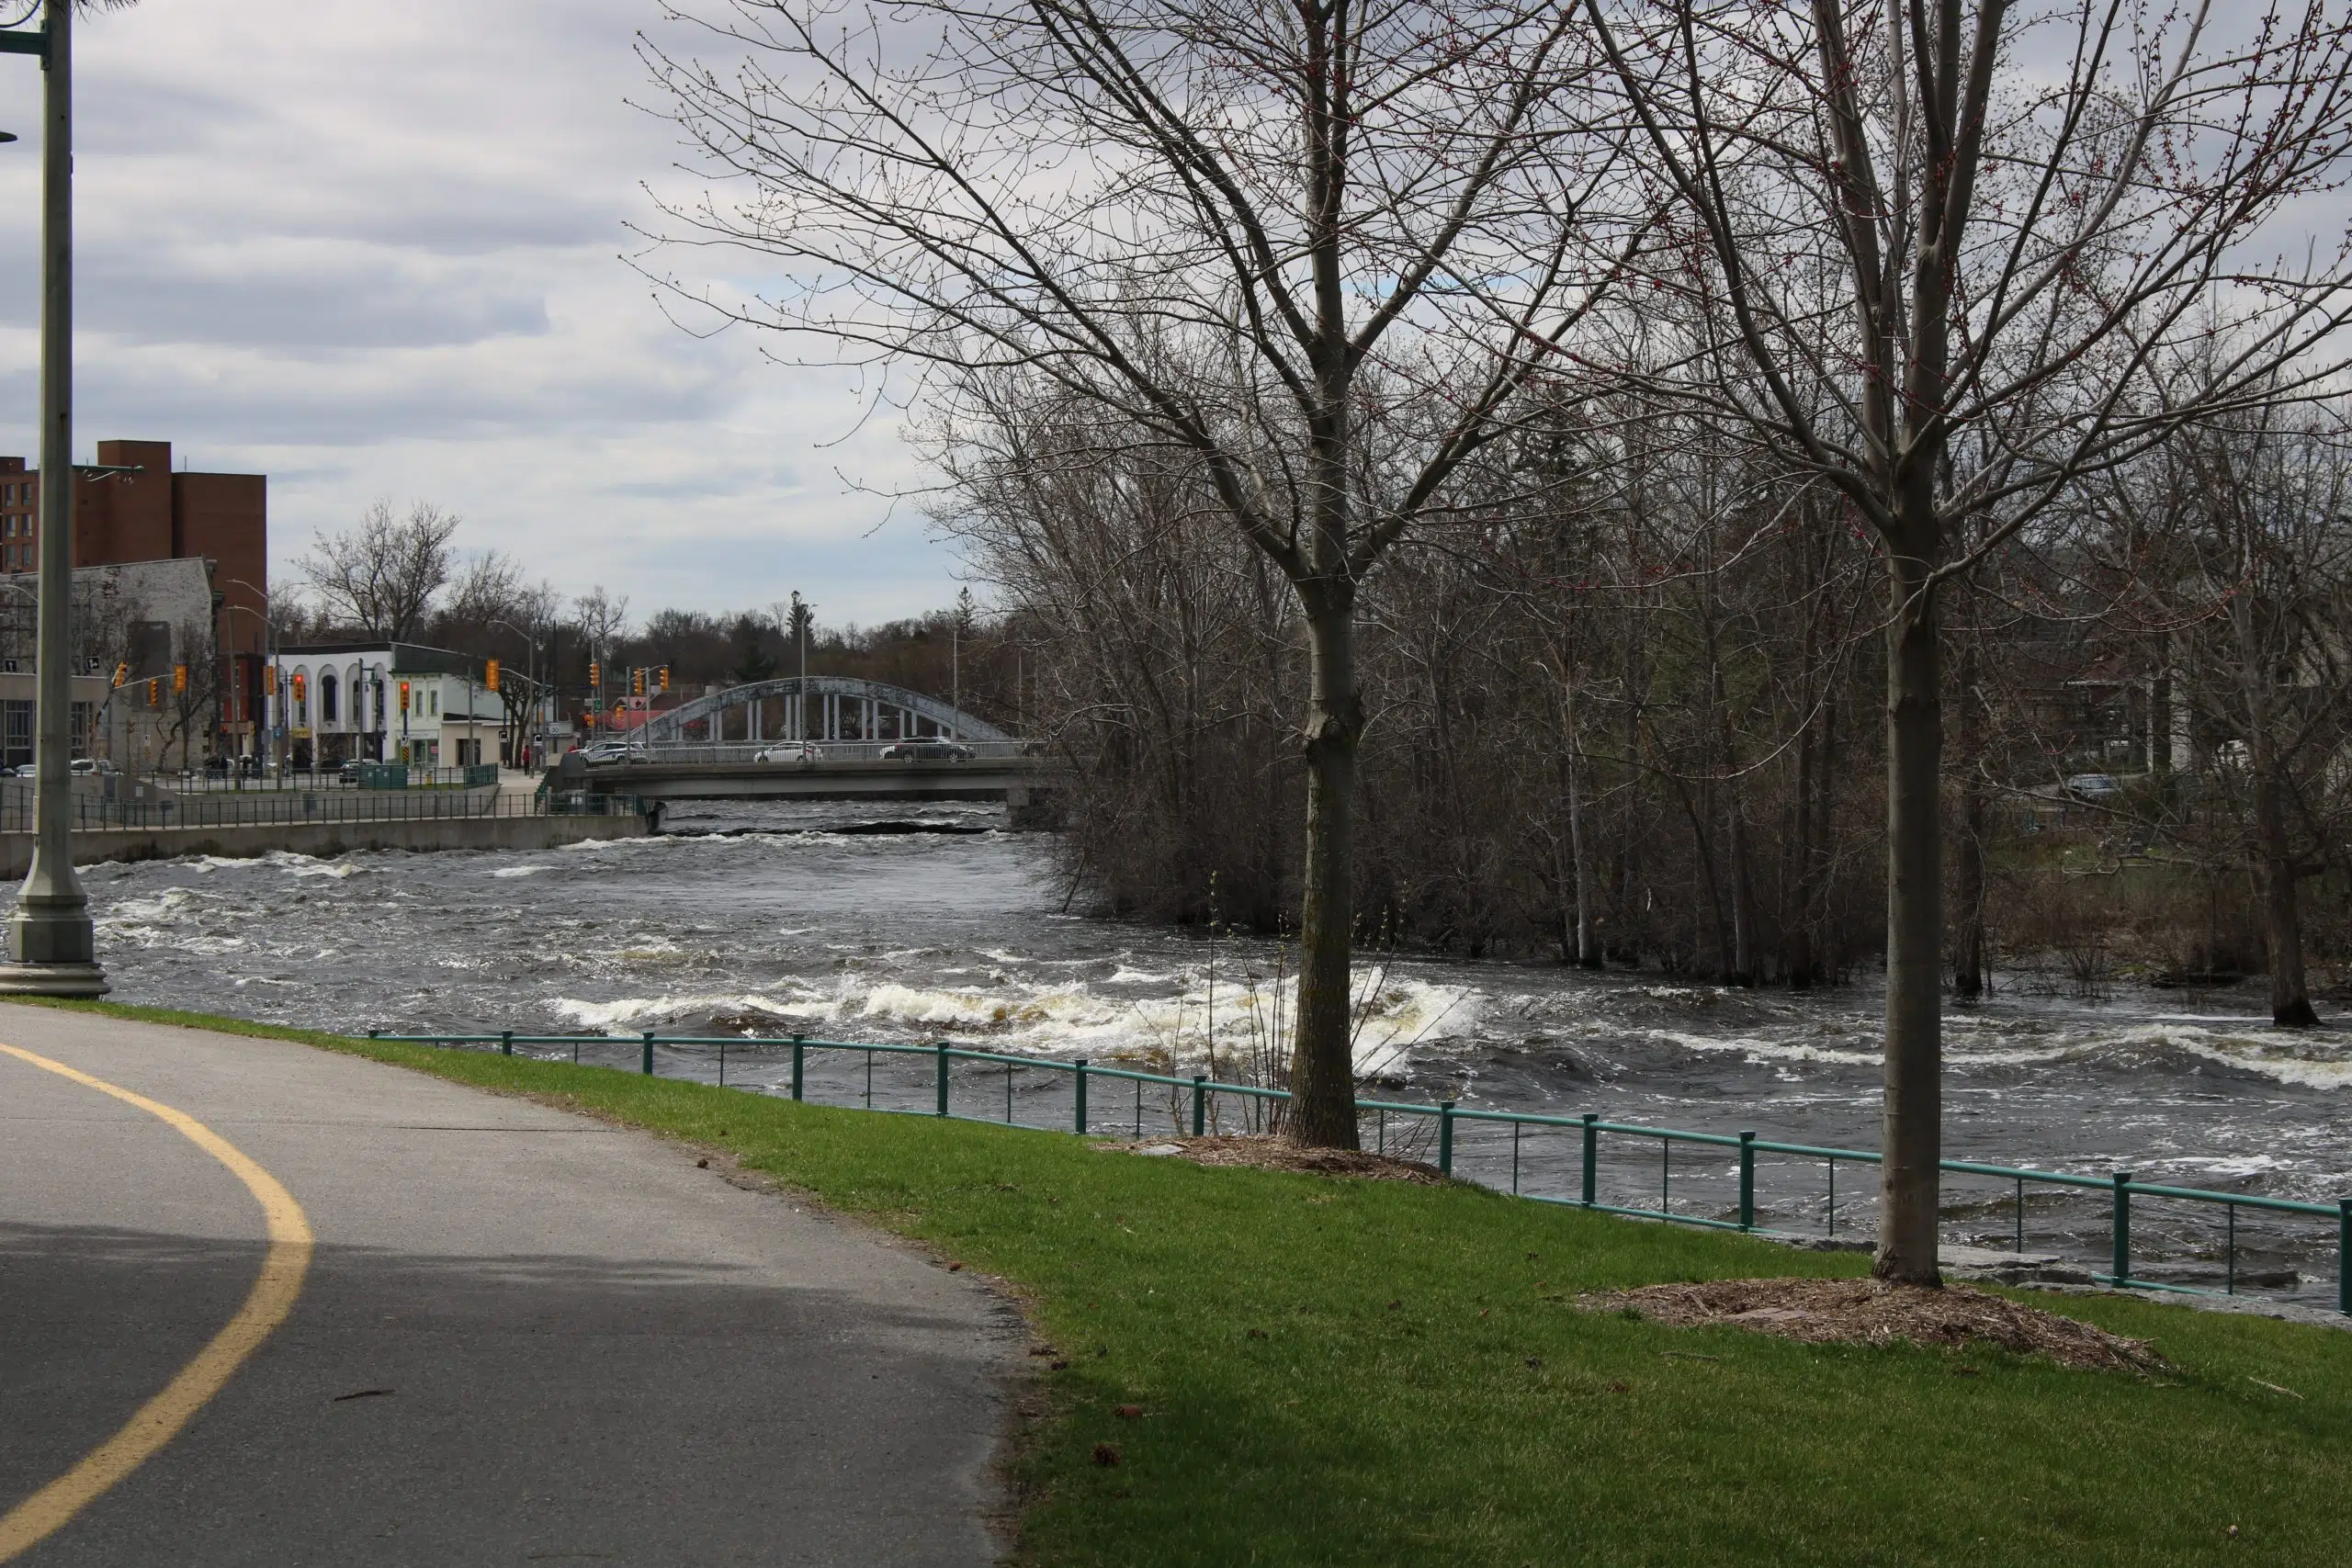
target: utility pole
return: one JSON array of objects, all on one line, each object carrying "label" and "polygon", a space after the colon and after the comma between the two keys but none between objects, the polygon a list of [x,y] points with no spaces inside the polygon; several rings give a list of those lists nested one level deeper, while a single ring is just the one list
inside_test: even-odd
[{"label": "utility pole", "polygon": [[6,34],[6,52],[39,52],[44,72],[42,224],[41,421],[38,592],[35,840],[30,866],[9,922],[8,964],[0,965],[0,993],[96,997],[109,988],[95,958],[94,927],[72,860],[70,760],[71,587],[73,539],[71,97],[70,43],[72,0],[47,0],[41,32]]}]

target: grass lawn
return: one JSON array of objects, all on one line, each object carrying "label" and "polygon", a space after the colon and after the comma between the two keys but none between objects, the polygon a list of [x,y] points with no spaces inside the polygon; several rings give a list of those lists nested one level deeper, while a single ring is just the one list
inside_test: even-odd
[{"label": "grass lawn", "polygon": [[497,1090],[560,1097],[596,1113],[728,1151],[741,1162],[1017,1285],[1064,1369],[1043,1372],[1054,1410],[1013,1464],[1027,1496],[1023,1560],[1044,1564],[1845,1564],[2342,1563],[2352,1560],[2352,1335],[2118,1298],[2028,1297],[2156,1345],[2179,1369],[2163,1380],[2076,1371],[1985,1351],[1809,1347],[1729,1329],[1687,1331],[1572,1307],[1576,1292],[1670,1280],[1860,1271],[1862,1259],[1522,1202],[1474,1188],[1345,1181],[1106,1154],[1068,1135],[826,1108],[622,1072],[365,1042],[96,1003],[123,1016],[305,1040]]}]

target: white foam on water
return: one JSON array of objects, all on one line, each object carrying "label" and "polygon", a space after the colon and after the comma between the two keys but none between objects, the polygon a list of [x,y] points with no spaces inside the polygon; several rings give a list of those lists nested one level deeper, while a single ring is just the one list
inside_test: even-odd
[{"label": "white foam on water", "polygon": [[559,1017],[582,1029],[612,1032],[628,1032],[686,1015],[753,1010],[780,1013],[786,1010],[773,998],[757,993],[700,993],[618,998],[597,1001],[555,998],[548,1005]]},{"label": "white foam on water", "polygon": [[2189,1170],[2215,1177],[2249,1177],[2275,1172],[2292,1171],[2300,1168],[2297,1163],[2264,1154],[2228,1156],[2176,1156],[2154,1159],[2147,1163],[2168,1169]]},{"label": "white foam on water", "polygon": [[644,836],[614,840],[588,839],[560,846],[558,852],[587,854],[619,853],[665,848],[673,844],[690,841],[707,841],[708,836],[695,836],[691,840],[684,835],[653,834]]},{"label": "white foam on water", "polygon": [[1645,1039],[1674,1045],[1700,1055],[1736,1055],[1761,1062],[1772,1061],[1822,1063],[1856,1066],[1878,1066],[1883,1057],[1879,1052],[1867,1053],[1767,1040],[1748,1035],[1709,1036],[1654,1028],[1640,1032]]},{"label": "white foam on water", "polygon": [[553,866],[534,864],[492,869],[487,874],[493,879],[514,879],[525,877],[557,869]]},{"label": "white foam on water", "polygon": [[[804,983],[763,992],[677,992],[603,999],[559,998],[551,1004],[559,1015],[578,1027],[613,1031],[641,1029],[701,1015],[750,1010],[861,1037],[944,1034],[994,1049],[1040,1055],[1156,1059],[1186,1071],[1206,1065],[1214,1048],[1218,1068],[1288,1046],[1289,1025],[1295,1014],[1295,986],[1277,999],[1270,987],[1219,980],[1213,1015],[1204,975],[1182,976],[1199,983],[1170,996],[1138,998],[1108,996],[1082,982],[957,986],[851,972],[840,976],[831,995]],[[1391,977],[1368,1002],[1360,991],[1354,1063],[1359,1076],[1410,1076],[1408,1051],[1471,1038],[1477,1001],[1464,987]],[[1271,1040],[1278,1000],[1285,1039]]]}]

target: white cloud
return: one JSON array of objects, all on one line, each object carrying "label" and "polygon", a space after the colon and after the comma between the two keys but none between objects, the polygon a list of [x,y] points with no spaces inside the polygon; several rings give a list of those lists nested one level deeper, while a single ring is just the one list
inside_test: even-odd
[{"label": "white cloud", "polygon": [[[700,341],[666,321],[623,256],[641,246],[626,226],[655,218],[645,186],[682,192],[674,129],[628,101],[654,102],[633,45],[662,26],[656,0],[149,0],[83,24],[77,30],[77,435],[84,451],[108,435],[167,439],[198,468],[269,472],[275,570],[378,496],[432,499],[468,518],[461,543],[506,548],[570,592],[601,581],[641,607],[733,608],[807,592],[831,619],[873,620],[944,604],[956,592],[952,557],[926,539],[920,515],[869,492],[921,482],[892,415],[860,423],[850,378],[767,363],[748,333]],[[0,125],[27,138],[0,151],[0,452],[32,453],[36,413],[39,70],[25,57],[0,57]]]}]

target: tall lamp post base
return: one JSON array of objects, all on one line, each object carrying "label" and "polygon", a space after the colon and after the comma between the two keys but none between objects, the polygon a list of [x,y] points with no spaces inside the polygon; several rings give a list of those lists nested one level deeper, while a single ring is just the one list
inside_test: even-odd
[{"label": "tall lamp post base", "polygon": [[37,963],[0,962],[0,996],[32,996],[63,998],[93,998],[106,995],[109,989],[102,966],[93,963]]}]

